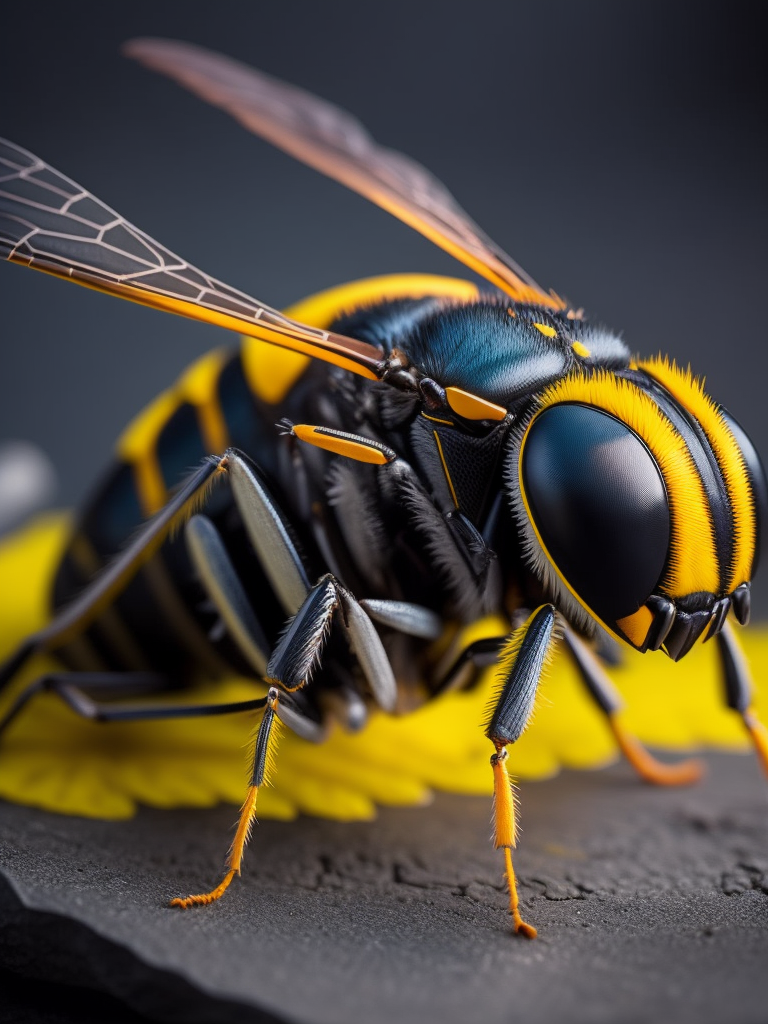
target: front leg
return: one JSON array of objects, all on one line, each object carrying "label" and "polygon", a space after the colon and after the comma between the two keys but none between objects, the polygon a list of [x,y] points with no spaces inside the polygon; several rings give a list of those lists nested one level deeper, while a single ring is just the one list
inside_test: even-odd
[{"label": "front leg", "polygon": [[501,687],[491,709],[485,732],[496,748],[491,760],[494,778],[494,847],[504,849],[506,879],[510,898],[509,910],[513,918],[515,933],[531,939],[537,936],[536,928],[522,920],[519,910],[517,888],[511,853],[517,842],[517,816],[512,784],[506,768],[507,745],[516,741],[522,734],[531,718],[540,677],[551,655],[554,643],[555,610],[552,605],[543,605],[533,613],[523,625],[512,634],[500,657]]},{"label": "front leg", "polygon": [[245,849],[255,817],[259,789],[266,782],[274,751],[277,719],[305,736],[305,721],[292,707],[291,694],[310,686],[312,673],[320,664],[324,645],[333,624],[334,615],[338,612],[351,647],[374,698],[385,711],[393,711],[397,695],[396,682],[384,648],[369,616],[355,599],[331,574],[325,576],[309,591],[272,652],[266,668],[266,681],[270,684],[264,713],[255,742],[249,787],[240,814],[235,837],[227,859],[225,877],[211,892],[173,899],[170,905],[184,909],[194,906],[210,904],[222,896],[240,870]]}]

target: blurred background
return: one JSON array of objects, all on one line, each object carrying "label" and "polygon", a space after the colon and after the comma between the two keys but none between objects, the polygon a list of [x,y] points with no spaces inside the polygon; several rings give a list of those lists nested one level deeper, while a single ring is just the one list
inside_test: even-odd
[{"label": "blurred background", "polygon": [[[472,276],[441,251],[372,205],[274,150],[175,85],[120,56],[120,43],[139,34],[178,37],[218,49],[342,105],[362,120],[378,140],[418,159],[440,177],[479,224],[538,280],[621,332],[642,355],[664,351],[706,377],[710,394],[727,406],[752,436],[765,463],[768,453],[766,316],[768,138],[761,5],[753,3],[618,4],[605,0],[516,2],[392,0],[375,5],[332,0],[321,3],[137,2],[123,6],[82,0],[76,6],[23,4],[4,14],[0,50],[5,85],[0,100],[0,133],[37,153],[173,250],[203,269],[277,307],[325,287],[367,275],[411,270]],[[60,477],[57,504],[73,505],[87,493],[125,423],[198,354],[235,338],[219,330],[123,303],[10,265],[0,269],[0,440],[34,441],[49,454]],[[757,583],[758,611],[768,616],[768,571]]]}]

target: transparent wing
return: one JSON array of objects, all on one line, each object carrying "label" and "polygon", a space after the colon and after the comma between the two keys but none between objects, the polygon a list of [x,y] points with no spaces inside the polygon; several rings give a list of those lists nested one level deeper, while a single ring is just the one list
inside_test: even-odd
[{"label": "transparent wing", "polygon": [[300,89],[263,74],[229,58],[183,42],[157,39],[136,39],[123,48],[127,55],[179,82],[210,103],[226,110],[246,127],[302,161],[361,194],[416,229],[517,300],[533,302],[560,309],[564,305],[556,295],[544,291],[470,219],[439,180],[420,165],[400,153],[377,145],[361,124],[348,113]]},{"label": "transparent wing", "polygon": [[10,142],[0,139],[0,257],[154,308],[167,310],[201,321],[212,323],[330,362],[375,380],[382,374],[382,353],[375,347],[298,322],[207,275],[169,251],[85,190],[32,154]]}]

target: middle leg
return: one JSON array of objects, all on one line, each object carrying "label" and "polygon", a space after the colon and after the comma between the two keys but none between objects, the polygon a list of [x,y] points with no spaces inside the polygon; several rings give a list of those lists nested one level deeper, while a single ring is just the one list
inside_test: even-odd
[{"label": "middle leg", "polygon": [[499,664],[501,680],[501,687],[491,707],[485,733],[496,748],[491,760],[494,778],[494,847],[504,851],[506,880],[509,893],[509,910],[512,915],[515,933],[531,939],[537,936],[536,928],[524,921],[520,913],[516,879],[511,852],[517,845],[517,814],[513,789],[506,765],[507,745],[519,739],[531,719],[538,685],[544,668],[548,662],[556,639],[554,633],[556,614],[553,605],[543,605],[533,613],[521,627],[513,632],[502,652]]},{"label": "middle leg", "polygon": [[[203,516],[196,516],[188,526],[187,537],[198,574],[228,630],[256,670],[270,686],[265,712],[257,736],[250,780],[223,880],[211,891],[174,900],[172,905],[182,908],[209,904],[222,896],[240,870],[244,851],[255,815],[258,791],[267,780],[266,770],[275,745],[276,717],[306,739],[322,739],[322,733],[300,711],[300,692],[310,686],[313,673],[319,665],[333,622],[342,630],[371,697],[386,712],[394,709],[397,695],[396,681],[385,650],[368,612],[332,574],[326,574],[310,588],[306,568],[292,537],[288,522],[270,494],[257,466],[239,451],[228,450],[226,467],[240,514],[262,568],[285,611],[292,617],[270,654],[265,648],[265,642],[231,560],[212,522]],[[412,629],[425,629],[427,624],[417,621],[409,610],[373,607],[374,614],[404,614]]]}]

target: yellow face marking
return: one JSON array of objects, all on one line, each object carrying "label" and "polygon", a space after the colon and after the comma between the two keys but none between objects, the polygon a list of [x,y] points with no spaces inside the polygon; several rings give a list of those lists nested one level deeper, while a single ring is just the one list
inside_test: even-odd
[{"label": "yellow face marking", "polygon": [[571,346],[574,353],[579,356],[583,358],[587,358],[591,355],[591,351],[582,343],[578,341],[574,341]]},{"label": "yellow face marking", "polygon": [[617,624],[622,631],[632,642],[637,648],[641,648],[645,642],[648,632],[653,621],[653,615],[650,610],[645,606],[643,606],[631,615],[618,620]]},{"label": "yellow face marking", "polygon": [[489,420],[502,421],[508,413],[505,408],[478,397],[457,387],[447,387],[445,391],[449,406],[452,410],[465,419],[475,421]]},{"label": "yellow face marking", "polygon": [[457,509],[459,508],[459,504],[446,462],[443,451],[440,439],[437,431],[433,431],[433,435],[435,439],[437,449],[454,504]]},{"label": "yellow face marking", "polygon": [[557,332],[556,329],[548,325],[536,322],[532,324],[538,331],[544,335],[549,338],[553,338],[557,336]]},{"label": "yellow face marking", "polygon": [[756,526],[752,492],[744,459],[738,444],[714,402],[704,392],[702,382],[694,377],[690,370],[684,372],[664,356],[638,363],[640,368],[662,384],[700,423],[712,447],[725,482],[734,520],[734,550],[727,589],[731,591],[741,584],[750,581],[755,552]]},{"label": "yellow face marking", "polygon": [[670,557],[661,585],[662,592],[673,598],[700,591],[716,593],[719,588],[719,568],[708,504],[702,483],[685,443],[652,400],[632,383],[602,370],[592,374],[575,373],[551,385],[542,395],[537,415],[545,408],[564,402],[578,402],[603,410],[623,422],[643,440],[659,465],[667,490],[671,515]]},{"label": "yellow face marking", "polygon": [[327,432],[316,426],[303,424],[293,425],[292,433],[301,440],[314,446],[357,461],[378,465],[384,465],[391,461],[378,447]]}]

